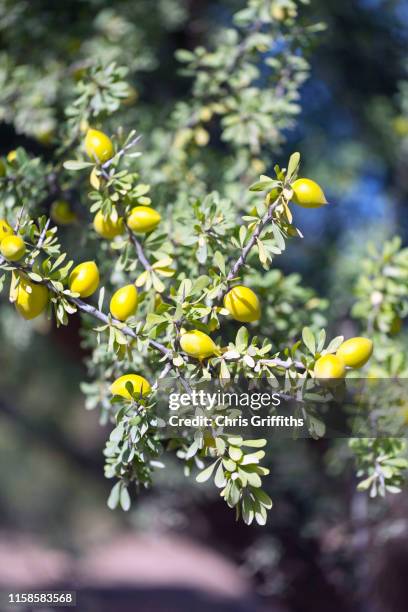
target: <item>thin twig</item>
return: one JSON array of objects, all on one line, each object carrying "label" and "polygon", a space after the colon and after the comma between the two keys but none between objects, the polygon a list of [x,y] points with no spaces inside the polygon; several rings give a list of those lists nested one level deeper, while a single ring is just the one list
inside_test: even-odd
[{"label": "thin twig", "polygon": [[267,359],[259,360],[257,363],[261,365],[270,366],[281,367],[285,369],[289,369],[293,366],[299,369],[305,369],[303,362],[293,360],[289,358],[287,360],[283,360],[278,358],[274,358],[272,359]]},{"label": "thin twig", "polygon": [[37,245],[37,249],[41,249],[46,237],[46,233],[48,230],[50,223],[50,218],[48,218],[42,231],[39,237],[39,239]]},{"label": "thin twig", "polygon": [[165,378],[172,368],[173,367],[171,363],[167,362],[157,378],[155,382],[152,386],[152,390],[153,390],[157,389],[159,384],[159,380]]},{"label": "thin twig", "polygon": [[152,267],[144,253],[142,245],[133,233],[128,226],[126,226],[128,232],[129,238],[135,247],[138,259],[145,269],[147,271],[151,271]]},{"label": "thin twig", "polygon": [[101,166],[103,170],[105,170],[110,167],[114,160],[118,160],[119,159],[141,139],[143,137],[140,135],[131,140],[130,142],[121,149],[111,158],[104,163]]},{"label": "thin twig", "polygon": [[[107,315],[94,306],[85,302],[79,298],[72,297],[64,294],[64,298],[75,305],[80,311],[92,316],[106,325],[113,324],[121,330],[123,334],[134,339],[138,339],[138,337],[134,330],[128,326],[124,325],[119,321]],[[152,339],[147,339],[148,344],[155,348],[164,355],[169,356],[173,352],[162,344]],[[58,293],[50,282],[46,284],[54,293],[58,294]]]},{"label": "thin twig", "polygon": [[[281,197],[279,196],[269,207],[267,211],[259,222],[246,246],[242,250],[240,255],[231,268],[227,276],[227,283],[237,277],[239,271],[245,264],[248,256],[265,227],[272,221],[274,211],[281,202]],[[228,287],[223,291],[219,297],[221,302],[225,294],[229,291]]]},{"label": "thin twig", "polygon": [[[41,249],[46,237],[46,234],[50,224],[50,218],[48,218],[45,224],[43,229],[40,234],[38,239],[37,244],[34,250],[39,250]],[[34,258],[32,257],[29,263],[30,266],[32,266],[34,262]]]}]

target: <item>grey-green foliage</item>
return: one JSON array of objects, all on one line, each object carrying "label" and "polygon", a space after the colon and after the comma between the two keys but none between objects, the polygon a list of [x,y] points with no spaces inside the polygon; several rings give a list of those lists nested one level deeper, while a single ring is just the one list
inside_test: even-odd
[{"label": "grey-green foliage", "polygon": [[368,257],[362,263],[362,271],[356,286],[357,301],[353,308],[353,315],[367,322],[367,327],[371,330],[376,330],[385,334],[398,332],[402,319],[408,315],[408,248],[401,248],[401,240],[395,237],[379,248],[372,243],[369,247]]},{"label": "grey-green foliage", "polygon": [[[212,476],[224,499],[248,522],[264,524],[271,501],[261,487],[269,469],[262,465],[264,440],[246,440],[220,432],[201,430],[162,440],[156,411],[160,376],[171,377],[181,390],[192,381],[213,378],[228,382],[241,375],[249,379],[267,375],[273,385],[281,375],[286,393],[300,397],[309,391],[315,361],[323,354],[334,353],[341,339],[326,338],[323,300],[301,285],[299,277],[271,270],[277,259],[300,235],[292,205],[292,184],[299,171],[300,155],[292,155],[284,169],[276,166],[263,175],[299,112],[299,89],[309,71],[305,55],[312,35],[320,26],[303,25],[298,3],[291,0],[249,0],[245,9],[235,15],[233,27],[217,27],[209,46],[177,54],[192,79],[192,94],[182,102],[161,107],[144,105],[131,112],[125,103],[131,90],[125,83],[142,68],[154,68],[154,49],[145,49],[146,36],[135,17],[140,9],[150,27],[154,26],[148,3],[123,2],[114,9],[92,13],[92,35],[82,38],[79,51],[62,60],[66,36],[50,38],[50,57],[43,69],[22,60],[19,47],[4,57],[3,88],[0,99],[3,116],[20,131],[40,139],[34,118],[44,115],[54,127],[55,148],[47,163],[18,148],[16,161],[4,161],[4,173],[0,180],[1,213],[27,236],[28,256],[18,265],[2,262],[4,272],[34,274],[31,280],[48,283],[57,322],[64,325],[78,308],[84,313],[83,343],[92,352],[87,361],[90,379],[83,386],[88,409],[101,408],[101,421],[115,426],[106,446],[106,475],[116,480],[109,501],[110,507],[130,508],[129,490],[150,485],[161,454],[174,451],[188,473],[199,470],[198,482]],[[44,232],[45,219],[34,220],[60,195],[76,208],[81,222],[75,227],[72,253],[80,260],[86,247],[86,258],[97,258],[103,285],[97,299],[97,316],[62,284],[72,264],[51,227]],[[113,242],[101,241],[90,228],[91,215],[98,211],[126,216],[134,205],[151,205],[159,210],[163,219],[157,230],[142,238],[126,232]],[[229,318],[221,298],[230,286],[232,265],[248,247],[246,263],[238,268],[236,279],[254,288],[262,296],[262,323],[244,327]],[[93,164],[85,157],[81,138],[89,122],[111,134],[117,153],[107,165]],[[193,360],[180,349],[180,332],[183,325],[209,333],[222,350],[207,361]],[[142,372],[154,387],[149,399],[113,400],[109,388],[114,379],[128,371]],[[123,324],[109,317],[108,301],[115,288],[134,281],[139,288],[138,314]],[[33,28],[33,37],[45,26],[37,22],[26,3],[12,5],[3,1],[0,5],[0,28],[20,13]],[[383,292],[387,297],[384,322],[393,310],[401,317],[407,313],[391,277]],[[325,432],[314,405],[304,416],[309,433],[316,438]],[[368,310],[366,284],[361,281],[355,314],[362,317]],[[185,18],[182,2],[173,1],[169,28]],[[369,284],[383,282],[384,268],[369,263]],[[370,452],[362,453],[361,469],[371,471]],[[52,82],[48,99],[40,93],[48,77]],[[99,186],[89,186],[90,169],[96,170]],[[21,77],[37,85],[25,95]],[[389,372],[397,372],[395,356],[389,355]],[[391,249],[399,267],[404,257]],[[157,8],[164,13],[169,3],[162,1]],[[144,137],[136,142],[134,129]]]},{"label": "grey-green foliage", "polygon": [[309,66],[304,56],[298,53],[299,48],[305,47],[310,37],[320,26],[304,26],[297,22],[297,2],[287,2],[284,6],[265,0],[249,2],[247,7],[234,15],[233,23],[235,27],[225,28],[217,32],[213,48],[198,47],[192,52],[184,50],[178,52],[177,58],[185,64],[184,74],[193,78],[194,106],[179,106],[176,110],[176,122],[186,128],[202,125],[209,116],[213,114],[220,118],[221,138],[233,147],[248,149],[252,155],[259,156],[264,146],[275,147],[282,142],[284,130],[293,127],[296,115],[300,112],[299,99],[299,89],[308,75]]},{"label": "grey-green foliage", "polygon": [[[374,360],[367,375],[376,381],[387,381],[390,387],[384,400],[384,391],[375,395],[376,386],[373,387],[373,397],[370,408],[372,413],[371,419],[375,428],[391,420],[393,428],[397,427],[396,435],[401,436],[401,427],[406,426],[406,387],[389,383],[393,378],[405,381],[408,375],[408,362],[406,350],[406,337],[403,333],[402,324],[408,313],[408,248],[401,248],[400,238],[393,238],[380,247],[373,244],[369,244],[367,257],[362,261],[361,272],[356,284],[355,291],[357,299],[353,307],[353,315],[361,320],[375,344]],[[404,479],[407,463],[407,446],[405,438],[381,438],[375,439],[352,440],[350,446],[356,455],[359,477],[363,478],[359,485],[360,490],[369,490],[372,496],[389,492],[398,492]]]}]

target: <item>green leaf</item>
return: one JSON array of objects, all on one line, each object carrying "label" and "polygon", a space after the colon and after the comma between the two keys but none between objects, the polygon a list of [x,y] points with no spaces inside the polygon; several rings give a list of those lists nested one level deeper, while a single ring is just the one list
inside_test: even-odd
[{"label": "green leaf", "polygon": [[217,461],[210,465],[197,475],[196,480],[197,482],[202,483],[208,480],[211,476],[214,470],[217,463]]},{"label": "green leaf", "polygon": [[239,233],[239,239],[241,247],[244,246],[246,237],[247,235],[247,230],[246,226],[242,225],[240,228]]},{"label": "green leaf", "polygon": [[219,269],[224,276],[226,272],[224,256],[218,251],[216,251],[214,255],[214,263]]},{"label": "green leaf", "polygon": [[179,49],[175,51],[175,56],[177,60],[184,63],[188,63],[194,60],[195,58],[194,54],[191,52],[187,50],[183,49]]},{"label": "green leaf", "polygon": [[313,333],[309,327],[304,327],[302,331],[302,338],[305,345],[308,348],[312,355],[314,355],[316,351],[316,346],[315,339]]},{"label": "green leaf", "polygon": [[226,480],[223,468],[222,462],[220,462],[215,474],[214,483],[217,488],[223,488],[226,484]]},{"label": "green leaf", "polygon": [[223,359],[220,364],[220,379],[225,380],[231,379],[230,378],[230,373],[227,365],[225,361]]},{"label": "green leaf", "polygon": [[226,470],[230,472],[234,472],[236,468],[236,464],[234,461],[227,458],[224,458],[223,460],[223,464]]},{"label": "green leaf", "polygon": [[226,449],[226,445],[223,439],[219,437],[218,436],[215,440],[215,442],[218,454],[220,455],[224,455]]},{"label": "green leaf", "polygon": [[263,181],[259,181],[255,183],[254,183],[249,187],[249,191],[258,192],[270,191],[273,187],[274,183],[279,184],[271,179],[272,180]]},{"label": "green leaf", "polygon": [[273,505],[272,499],[261,489],[257,488],[259,489],[253,489],[252,492],[253,494],[260,503],[268,509],[271,509]]},{"label": "green leaf", "polygon": [[291,156],[289,160],[286,177],[288,181],[289,180],[297,173],[299,167],[300,161],[300,152],[296,152],[291,155]]},{"label": "green leaf", "polygon": [[228,436],[228,441],[229,445],[238,446],[238,447],[241,446],[243,441],[241,436]]},{"label": "green leaf", "polygon": [[228,451],[231,459],[236,462],[240,461],[242,458],[243,454],[240,448],[230,446]]},{"label": "green leaf", "polygon": [[321,438],[324,436],[326,429],[324,422],[317,418],[309,415],[308,418],[308,427],[310,435],[315,438]]},{"label": "green leaf", "polygon": [[88,168],[94,165],[94,163],[77,160],[69,160],[63,163],[63,165],[65,169],[73,171],[77,171],[81,170],[85,168]]},{"label": "green leaf", "polygon": [[408,467],[408,461],[404,458],[400,457],[396,457],[396,458],[387,459],[384,463],[388,465],[402,469],[407,469]]},{"label": "green leaf", "polygon": [[237,349],[241,352],[245,350],[248,346],[249,338],[249,334],[247,329],[245,326],[241,326],[239,330],[238,331],[235,342]]},{"label": "green leaf", "polygon": [[272,225],[272,231],[278,247],[283,251],[286,249],[285,240],[278,226],[274,223]]},{"label": "green leaf", "polygon": [[261,526],[264,526],[266,523],[267,519],[267,515],[266,511],[264,507],[262,507],[257,511],[255,513],[255,519],[257,523]]},{"label": "green leaf", "polygon": [[118,506],[120,498],[121,486],[122,483],[119,480],[113,487],[111,490],[107,503],[108,507],[112,510],[113,510]]},{"label": "green leaf", "polygon": [[129,510],[131,506],[131,502],[127,487],[123,485],[121,489],[120,498],[120,504],[122,508],[125,512]]},{"label": "green leaf", "polygon": [[200,275],[194,283],[190,293],[195,294],[201,292],[203,289],[207,287],[210,281],[209,277],[206,275]]},{"label": "green leaf", "polygon": [[38,274],[33,272],[29,272],[28,275],[34,282],[38,282],[39,283],[43,281],[43,278]]},{"label": "green leaf", "polygon": [[359,491],[364,491],[368,489],[371,485],[375,478],[375,475],[372,475],[367,478],[359,483],[358,482],[357,489]]},{"label": "green leaf", "polygon": [[259,448],[263,448],[267,443],[266,439],[259,439],[257,440],[247,440],[243,441],[242,445],[246,447]]},{"label": "green leaf", "polygon": [[121,423],[114,429],[113,429],[110,435],[109,439],[113,442],[118,442],[122,439],[124,431],[124,428],[123,423]]},{"label": "green leaf", "polygon": [[317,347],[316,351],[320,353],[323,349],[325,343],[326,337],[326,332],[323,328],[319,333],[317,343]]},{"label": "green leaf", "polygon": [[244,522],[248,525],[250,525],[253,521],[254,516],[254,512],[252,502],[248,496],[245,496],[242,503],[242,514]]},{"label": "green leaf", "polygon": [[267,262],[268,258],[266,250],[263,243],[260,239],[257,238],[256,242],[257,242],[259,257],[260,262],[263,264],[265,264]]},{"label": "green leaf", "polygon": [[342,336],[338,336],[331,340],[331,341],[326,349],[326,353],[335,353],[342,343],[344,339],[344,337]]},{"label": "green leaf", "polygon": [[255,472],[250,472],[246,470],[248,469],[243,468],[244,473],[245,472],[248,483],[250,485],[253,487],[258,488],[262,486],[262,482],[260,476]]}]

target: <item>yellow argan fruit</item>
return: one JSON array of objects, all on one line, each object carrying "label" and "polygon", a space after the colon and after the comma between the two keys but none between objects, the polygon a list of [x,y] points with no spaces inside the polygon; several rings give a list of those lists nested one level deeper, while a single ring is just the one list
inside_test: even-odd
[{"label": "yellow argan fruit", "polygon": [[138,301],[138,293],[135,285],[129,284],[117,290],[113,295],[110,302],[110,311],[113,317],[121,321],[124,321],[131,316],[134,315],[137,309]]},{"label": "yellow argan fruit", "polygon": [[19,275],[19,281],[17,285],[17,278],[14,274],[10,295],[14,301],[17,311],[22,315],[24,319],[29,320],[38,316],[46,309],[49,299],[49,291],[45,285],[34,283],[24,275]]},{"label": "yellow argan fruit", "polygon": [[50,145],[55,136],[55,132],[54,128],[50,127],[52,128],[38,130],[35,134],[36,139],[42,144],[46,146]]},{"label": "yellow argan fruit", "polygon": [[57,200],[52,203],[50,210],[50,216],[54,222],[60,225],[69,225],[73,223],[77,220],[77,216],[72,209],[68,201],[62,200]]},{"label": "yellow argan fruit", "polygon": [[16,160],[17,154],[16,150],[11,150],[7,155],[6,160],[11,164]]},{"label": "yellow argan fruit", "polygon": [[120,396],[129,400],[133,398],[126,387],[126,383],[131,383],[133,387],[133,392],[135,396],[140,395],[145,396],[149,394],[151,390],[151,386],[149,382],[143,377],[139,375],[135,374],[128,374],[120,377],[113,382],[110,388],[110,390],[113,395]]},{"label": "yellow argan fruit", "polygon": [[373,342],[369,339],[362,337],[354,337],[342,343],[337,351],[337,356],[341,358],[347,367],[348,366],[354,368],[360,368],[364,366],[371,357],[373,350]]},{"label": "yellow argan fruit", "polygon": [[272,16],[274,20],[279,21],[279,22],[284,20],[286,15],[286,12],[285,7],[283,7],[279,5],[272,5],[270,10]]},{"label": "yellow argan fruit", "polygon": [[116,209],[109,216],[105,217],[101,210],[95,215],[93,225],[96,232],[102,237],[106,239],[112,239],[117,236],[123,234],[124,230],[124,223],[123,218],[118,216]]},{"label": "yellow argan fruit", "polygon": [[253,322],[259,320],[261,314],[260,303],[256,294],[250,289],[244,286],[236,286],[227,293],[224,298],[224,306],[235,320],[242,322]]},{"label": "yellow argan fruit", "polygon": [[197,145],[202,147],[207,145],[210,139],[210,136],[208,131],[201,127],[197,127],[194,132],[194,138]]},{"label": "yellow argan fruit", "polygon": [[346,372],[345,365],[342,359],[335,355],[330,354],[320,357],[316,362],[314,368],[314,374],[316,378],[321,379],[339,379],[344,377]]},{"label": "yellow argan fruit", "polygon": [[24,241],[22,237],[18,235],[8,235],[1,241],[0,248],[1,253],[4,258],[10,261],[18,261],[25,255],[26,249]]},{"label": "yellow argan fruit", "polygon": [[305,208],[315,208],[323,206],[327,203],[324,193],[320,186],[313,180],[305,178],[301,178],[296,180],[292,185],[293,193],[293,202],[298,205]]},{"label": "yellow argan fruit", "polygon": [[69,287],[72,292],[77,293],[83,298],[91,296],[98,288],[100,279],[98,267],[94,261],[87,261],[76,266],[72,271],[69,277]]},{"label": "yellow argan fruit", "polygon": [[219,349],[212,339],[206,334],[199,330],[192,330],[183,334],[180,339],[180,345],[183,351],[192,357],[199,359],[207,358],[213,355],[219,354]]},{"label": "yellow argan fruit", "polygon": [[14,234],[14,230],[13,229],[5,219],[0,219],[0,242],[6,237]]},{"label": "yellow argan fruit", "polygon": [[402,116],[398,116],[392,122],[394,130],[397,135],[401,137],[406,137],[408,134],[408,120],[406,117]]},{"label": "yellow argan fruit", "polygon": [[253,171],[257,174],[261,174],[265,172],[266,170],[266,165],[261,159],[255,158],[251,160],[251,167]]},{"label": "yellow argan fruit", "polygon": [[131,211],[127,219],[127,224],[130,229],[136,233],[147,233],[153,231],[161,221],[161,215],[154,209],[148,206],[136,206]]},{"label": "yellow argan fruit", "polygon": [[103,163],[112,158],[114,154],[114,148],[111,139],[101,131],[90,128],[86,134],[84,144],[87,155],[94,161],[99,163]]},{"label": "yellow argan fruit", "polygon": [[213,115],[213,112],[211,108],[207,106],[206,107],[202,107],[199,114],[199,117],[201,121],[206,122],[210,121]]}]

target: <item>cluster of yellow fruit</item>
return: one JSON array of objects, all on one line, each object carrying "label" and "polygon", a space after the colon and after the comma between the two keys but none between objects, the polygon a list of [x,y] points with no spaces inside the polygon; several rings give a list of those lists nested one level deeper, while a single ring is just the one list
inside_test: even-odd
[{"label": "cluster of yellow fruit", "polygon": [[[318,359],[315,365],[314,374],[317,379],[335,379],[344,378],[347,367],[356,369],[364,366],[370,358],[373,351],[373,344],[371,340],[360,337],[356,337],[343,342],[339,348],[336,355],[325,355]],[[208,335],[199,330],[183,331],[180,340],[181,349],[189,355],[200,360],[220,354],[221,350]],[[150,393],[151,387],[148,381],[142,376],[135,374],[127,374],[114,381],[110,388],[113,395],[120,396],[128,400],[133,399],[127,388],[129,382],[133,387],[133,392],[144,397]]]},{"label": "cluster of yellow fruit", "polygon": [[[45,285],[34,283],[23,273],[13,271],[10,292],[10,299],[15,305],[18,312],[26,319],[33,319],[43,312],[47,306],[49,297],[49,292]],[[17,234],[5,219],[0,219],[0,250],[2,257],[11,262],[17,262],[23,258],[26,252],[26,247],[23,238]]]},{"label": "cluster of yellow fruit", "polygon": [[[161,220],[161,215],[154,209],[149,206],[140,205],[132,208],[126,220],[126,224],[133,232],[143,234],[151,232],[157,227]],[[124,218],[119,216],[115,208],[110,214],[105,217],[101,210],[94,216],[93,226],[96,233],[106,239],[111,240],[117,236],[122,235],[125,230]]]},{"label": "cluster of yellow fruit", "polygon": [[[224,306],[235,320],[242,322],[253,322],[259,319],[261,314],[260,303],[258,298],[252,290],[243,286],[236,286],[227,293],[224,299]],[[199,360],[202,360],[221,353],[221,349],[217,346],[210,336],[199,330],[195,329],[190,331],[182,330],[181,334],[180,343],[181,349],[189,356]],[[133,389],[136,394],[140,393],[144,396],[148,394],[151,390],[150,385],[146,379],[136,374],[127,374],[117,379],[111,386],[111,392],[126,399],[130,400],[131,396],[126,388],[126,384],[130,382],[133,385]],[[123,294],[123,303],[125,307],[129,302],[128,296]],[[123,290],[119,290],[113,297],[111,303],[111,313],[112,311],[112,302],[117,294]],[[118,298],[117,307],[122,307]],[[135,302],[137,305],[137,293]]]},{"label": "cluster of yellow fruit", "polygon": [[[100,276],[98,267],[94,261],[88,261],[80,264],[75,267],[70,274],[69,279],[69,287],[71,291],[78,294],[82,298],[90,297],[98,288],[100,280]],[[138,304],[138,292],[134,284],[128,284],[118,289],[113,295],[110,302],[110,311],[113,317],[118,320],[124,322],[131,316],[135,314]]]},{"label": "cluster of yellow fruit", "polygon": [[346,374],[346,367],[358,369],[364,366],[371,357],[373,350],[373,342],[369,339],[362,337],[355,337],[349,339],[342,343],[335,354],[324,355],[317,360],[314,367],[314,376],[319,379],[342,379]]},{"label": "cluster of yellow fruit", "polygon": [[[244,286],[239,285],[231,289],[224,297],[224,307],[234,319],[240,322],[254,322],[260,319],[261,313],[260,303],[256,294],[250,289]],[[182,349],[187,355],[200,360],[205,359],[214,355],[220,354],[220,349],[208,335],[200,330],[195,329],[190,331],[183,330],[180,340],[180,345]]]},{"label": "cluster of yellow fruit", "polygon": [[[95,162],[102,164],[110,160],[115,154],[113,143],[109,137],[101,131],[93,129],[88,129],[85,139],[85,149],[88,156]],[[160,214],[155,210],[149,206],[140,205],[132,208],[126,220],[126,224],[133,232],[143,234],[151,232],[157,227],[161,220]],[[115,208],[110,214],[106,216],[100,211],[96,214],[93,224],[95,230],[101,237],[111,240],[117,236],[123,234],[125,229],[124,219],[118,215],[118,211]],[[90,180],[93,187],[99,190],[100,180],[94,168],[91,174]]]},{"label": "cluster of yellow fruit", "polygon": [[13,229],[5,219],[0,219],[0,251],[2,256],[9,261],[15,262],[20,260],[25,255],[26,249],[24,241],[20,235],[16,235]]}]

